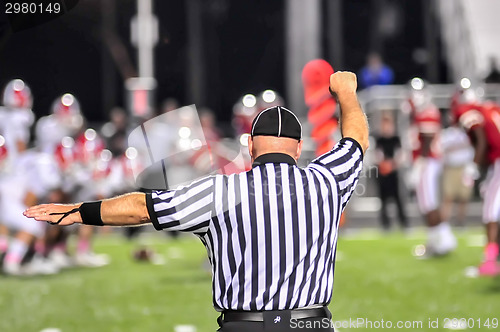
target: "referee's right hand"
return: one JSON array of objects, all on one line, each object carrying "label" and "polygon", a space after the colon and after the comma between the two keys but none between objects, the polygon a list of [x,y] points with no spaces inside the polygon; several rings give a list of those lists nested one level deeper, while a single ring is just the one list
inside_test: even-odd
[{"label": "referee's right hand", "polygon": [[34,219],[38,221],[44,221],[51,224],[57,224],[61,226],[65,226],[73,224],[76,222],[81,222],[80,213],[75,213],[79,211],[73,211],[81,205],[79,204],[42,204],[30,207],[25,211],[23,213],[24,216]]},{"label": "referee's right hand", "polygon": [[330,90],[334,93],[339,97],[344,94],[351,94],[356,93],[357,85],[357,79],[355,74],[351,72],[345,71],[338,71],[330,76]]},{"label": "referee's right hand", "polygon": [[365,115],[358,101],[356,92],[357,86],[357,79],[355,73],[339,71],[330,76],[330,89],[332,93],[336,95],[336,98],[340,105],[341,110],[340,117],[341,130],[343,137],[348,137],[352,138],[359,143],[364,153],[369,148],[369,136],[368,123]]}]

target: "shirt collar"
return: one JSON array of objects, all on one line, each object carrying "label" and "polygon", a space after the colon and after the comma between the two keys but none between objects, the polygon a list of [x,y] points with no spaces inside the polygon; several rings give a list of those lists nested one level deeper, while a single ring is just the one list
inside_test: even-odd
[{"label": "shirt collar", "polygon": [[290,165],[297,165],[297,164],[294,158],[287,154],[281,153],[269,153],[261,155],[255,159],[252,165],[252,167],[254,167],[268,163],[286,163]]}]

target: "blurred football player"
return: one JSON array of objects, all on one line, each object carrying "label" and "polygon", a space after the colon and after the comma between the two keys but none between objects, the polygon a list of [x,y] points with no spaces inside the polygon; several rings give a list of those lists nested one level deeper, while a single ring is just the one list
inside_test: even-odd
[{"label": "blurred football player", "polygon": [[52,105],[50,114],[39,119],[36,126],[36,144],[42,151],[53,154],[61,142],[64,137],[74,137],[81,129],[84,123],[84,119],[81,113],[80,105],[77,99],[70,93],[66,93],[56,99]]},{"label": "blurred football player", "polygon": [[29,141],[30,135],[30,129],[34,122],[34,115],[31,109],[33,104],[33,99],[31,91],[28,85],[20,79],[14,79],[7,84],[3,91],[2,100],[3,106],[0,107],[0,134],[4,137],[5,150],[10,152],[5,157],[2,168],[6,170],[12,169],[15,165],[14,161],[16,160],[19,151],[25,150]]},{"label": "blurred football player", "polygon": [[440,139],[440,145],[442,150],[444,165],[441,187],[442,187],[442,214],[444,220],[450,220],[452,213],[454,202],[457,206],[456,225],[462,228],[465,227],[465,221],[467,214],[467,206],[472,194],[475,180],[470,177],[470,168],[476,168],[473,162],[474,154],[474,150],[466,133],[463,128],[459,127],[456,123],[452,123],[447,128],[443,130]]},{"label": "blurred football player", "polygon": [[39,253],[29,264],[22,265],[22,261],[31,245],[36,245],[35,241],[43,239],[45,229],[45,225],[40,223],[25,223],[18,213],[25,208],[39,203],[60,185],[60,180],[55,162],[51,156],[41,152],[28,150],[24,152],[20,151],[19,155],[16,161],[16,168],[0,184],[0,193],[1,197],[0,208],[2,212],[2,220],[9,229],[17,232],[6,253],[3,266],[3,270],[6,274],[17,275],[53,274],[58,271],[57,267],[43,258],[43,250],[34,249]]},{"label": "blurred football player", "polygon": [[59,185],[59,179],[53,159],[49,156],[32,150],[27,150],[30,137],[30,128],[33,123],[34,116],[31,110],[33,99],[29,87],[19,78],[8,83],[3,94],[3,106],[0,111],[0,131],[2,135],[3,147],[2,174],[0,180],[0,200],[1,222],[9,229],[16,232],[14,237],[6,252],[2,268],[5,273],[13,275],[32,274],[51,274],[57,272],[56,268],[39,255],[29,263],[24,265],[21,264],[27,252],[37,239],[41,239],[44,234],[45,225],[38,223],[25,223],[18,215],[24,208],[38,203]]},{"label": "blurred football player", "polygon": [[[8,248],[9,241],[8,236],[9,238],[9,232],[8,228],[1,222],[2,216],[0,213],[0,266],[2,265],[5,254]],[[0,183],[2,182],[2,178],[5,174],[4,173],[4,166],[6,162],[7,156],[7,150],[5,146],[5,138],[0,134]],[[1,202],[1,196],[0,199]]]},{"label": "blurred football player", "polygon": [[114,157],[120,156],[124,153],[127,148],[127,138],[129,122],[129,118],[125,110],[119,107],[114,107],[110,112],[110,121],[105,123],[101,128],[100,133],[106,141],[106,146],[112,153]]},{"label": "blurred football player", "polygon": [[[201,108],[198,113],[202,132],[199,136],[204,138],[206,144],[195,150],[193,155],[190,159],[191,164],[204,175],[215,171],[221,174],[229,174],[241,172],[246,169],[246,161],[241,153],[237,153],[233,146],[228,145],[226,141],[222,139],[221,134],[216,124],[216,118],[212,110],[205,108]],[[263,110],[270,105],[281,99],[276,93],[270,90],[266,90],[258,97],[258,103]]]},{"label": "blurred football player", "polygon": [[[452,116],[467,132],[475,149],[474,162],[479,166],[486,166],[488,169],[488,173],[483,190],[482,189],[484,202],[483,209],[483,221],[486,227],[487,243],[484,250],[484,260],[479,267],[479,274],[489,276],[500,275],[500,267],[497,262],[497,258],[499,254],[499,246],[497,242],[499,229],[498,224],[500,220],[500,106],[492,102],[481,103],[479,93],[473,88],[470,87],[458,92],[454,100],[451,108]],[[469,169],[470,177],[474,179],[479,178],[479,171],[477,167]]]},{"label": "blurred football player", "polygon": [[406,105],[409,109],[412,123],[410,130],[410,141],[414,161],[412,173],[414,178],[415,190],[419,209],[425,219],[428,229],[428,236],[426,248],[426,256],[441,255],[446,254],[454,250],[457,244],[455,237],[448,222],[442,220],[439,197],[439,186],[442,167],[438,143],[438,139],[441,128],[441,118],[439,109],[432,102],[431,93],[423,80],[419,78],[413,78],[410,83],[410,97]]},{"label": "blurred football player", "polygon": [[[38,149],[55,157],[59,168],[59,172],[62,178],[61,191],[60,189],[61,201],[65,201],[69,199],[68,194],[75,188],[75,176],[74,149],[74,140],[73,138],[83,125],[83,118],[78,100],[71,93],[65,93],[55,99],[51,106],[50,114],[39,119],[36,125],[35,131],[36,139],[36,145]],[[53,262],[60,268],[65,268],[74,264],[66,253],[66,239],[68,235],[67,231],[57,226],[49,226],[47,227],[46,242],[46,253]]]},{"label": "blurred football player", "polygon": [[[93,128],[88,128],[77,136],[74,146],[76,162],[80,165],[83,174],[80,178],[77,187],[72,196],[72,200],[99,200],[112,194],[112,188],[107,185],[107,178],[110,172],[110,163],[112,159],[112,154],[109,150],[105,149],[105,142]],[[104,254],[97,254],[92,251],[91,244],[95,229],[94,227],[86,225],[80,225],[78,232],[78,240],[76,252],[74,260],[77,265],[88,267],[99,267],[109,264],[109,257]]]},{"label": "blurred football player", "polygon": [[[104,142],[93,129],[84,130],[85,120],[81,111],[80,104],[75,96],[70,93],[66,93],[56,99],[52,105],[51,114],[40,119],[36,127],[37,143],[41,150],[53,154],[58,162],[60,172],[63,178],[61,191],[68,201],[80,197],[91,199],[97,188],[93,174],[96,163],[97,157],[104,148]],[[69,267],[74,265],[93,267],[107,265],[108,259],[95,256],[90,248],[91,239],[93,234],[93,227],[79,227],[76,253],[74,259],[70,258],[67,251],[67,230],[57,226],[48,227],[47,242],[47,256],[61,268]]]}]

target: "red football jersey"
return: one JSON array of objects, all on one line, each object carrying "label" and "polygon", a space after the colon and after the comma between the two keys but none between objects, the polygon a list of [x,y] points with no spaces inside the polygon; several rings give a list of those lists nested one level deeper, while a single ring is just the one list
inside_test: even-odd
[{"label": "red football jersey", "polygon": [[500,157],[500,106],[492,102],[487,102],[481,105],[479,104],[463,104],[454,108],[453,112],[454,119],[459,122],[464,129],[470,134],[473,128],[479,127],[483,128],[488,143],[487,152],[487,162],[492,163]]},{"label": "red football jersey", "polygon": [[64,146],[61,142],[56,148],[54,154],[55,152],[55,158],[61,170],[67,170],[75,161],[75,152],[73,149],[73,145],[69,146],[69,145]]},{"label": "red football jersey", "polygon": [[414,158],[418,158],[422,153],[422,144],[424,136],[432,136],[431,148],[429,157],[438,158],[440,155],[438,141],[438,136],[442,128],[441,121],[441,115],[439,110],[434,104],[428,104],[426,107],[420,108],[415,107],[410,101],[411,110],[411,114],[413,122],[410,131],[411,139],[412,143],[411,144]]},{"label": "red football jersey", "polygon": [[74,148],[75,154],[75,159],[79,162],[85,164],[90,164],[99,159],[100,154],[105,148],[105,143],[101,137],[92,129],[87,129],[85,132],[80,134],[75,140],[75,144]]}]

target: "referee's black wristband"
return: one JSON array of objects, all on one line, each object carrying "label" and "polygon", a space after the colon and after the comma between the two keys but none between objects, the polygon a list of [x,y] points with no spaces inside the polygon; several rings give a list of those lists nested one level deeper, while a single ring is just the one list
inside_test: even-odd
[{"label": "referee's black wristband", "polygon": [[101,218],[101,205],[102,201],[96,201],[94,202],[87,202],[82,204],[79,208],[80,214],[82,219],[82,223],[88,225],[103,226],[104,224]]}]

